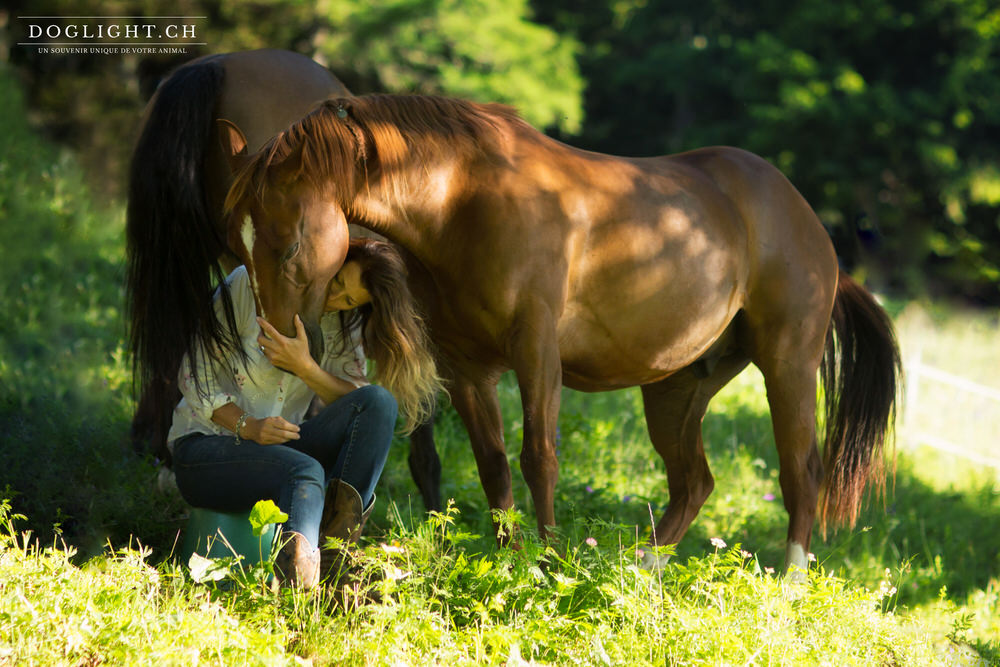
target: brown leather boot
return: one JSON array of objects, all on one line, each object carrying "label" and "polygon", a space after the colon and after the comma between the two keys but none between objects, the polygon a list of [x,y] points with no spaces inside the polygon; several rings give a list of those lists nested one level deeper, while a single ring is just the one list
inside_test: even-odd
[{"label": "brown leather boot", "polygon": [[281,539],[286,541],[276,556],[274,565],[276,581],[282,586],[310,589],[318,585],[320,570],[320,556],[319,549],[311,547],[308,540],[302,534],[290,531],[282,534]]},{"label": "brown leather boot", "polygon": [[[362,500],[358,491],[349,484],[335,478],[328,486],[320,532],[321,553],[320,558],[320,570],[333,585],[347,572],[350,556],[348,547],[356,543],[360,537],[364,526],[374,506],[374,497],[366,510],[362,511]],[[337,538],[343,541],[343,546],[339,548],[326,548],[326,538]]]}]

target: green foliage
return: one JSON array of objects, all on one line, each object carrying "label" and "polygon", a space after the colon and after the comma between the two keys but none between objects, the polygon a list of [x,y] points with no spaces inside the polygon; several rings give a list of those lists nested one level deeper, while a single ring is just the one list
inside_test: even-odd
[{"label": "green foliage", "polygon": [[11,664],[274,664],[287,660],[288,633],[280,618],[257,615],[237,615],[231,605],[213,599],[208,589],[192,587],[178,570],[170,566],[155,568],[148,564],[150,550],[139,545],[108,552],[79,566],[73,563],[74,550],[57,542],[43,548],[27,534],[20,532],[5,502],[0,505],[0,612],[0,663]]},{"label": "green foliage", "polygon": [[575,134],[582,125],[581,100],[583,84],[574,59],[580,47],[574,40],[531,22],[527,0],[380,0],[376,2],[355,0],[335,3],[316,17],[326,24],[313,41],[319,53],[335,70],[350,69],[344,78],[361,77],[365,88],[385,91],[442,94],[476,100],[503,102],[515,106],[526,120],[542,128],[551,126]]},{"label": "green foliage", "polygon": [[[26,401],[32,389],[41,386],[62,400],[85,400],[99,388],[120,389],[128,376],[119,342],[121,331],[121,251],[118,236],[121,230],[121,212],[115,209],[99,210],[94,206],[77,168],[69,154],[58,154],[27,129],[20,91],[5,66],[0,71],[0,115],[6,127],[0,139],[0,245],[3,249],[3,266],[0,275],[0,308],[6,315],[0,323],[0,369],[5,398]],[[85,358],[92,362],[89,367],[68,362]]]},{"label": "green foliage", "polygon": [[893,582],[884,579],[871,591],[819,570],[796,586],[766,573],[737,544],[651,572],[637,567],[640,550],[600,536],[558,551],[526,536],[521,548],[476,553],[454,507],[415,525],[398,525],[381,541],[356,554],[354,583],[345,588],[322,588],[312,593],[269,590],[264,570],[239,576],[229,573],[192,583],[181,569],[169,563],[151,568],[146,550],[130,548],[108,553],[80,567],[72,565],[71,551],[57,545],[43,549],[18,532],[7,504],[0,505],[0,606],[0,657],[9,661],[134,663],[217,662],[228,664],[290,664],[307,658],[314,664],[497,664],[528,661],[546,664],[933,664],[949,656],[974,657],[964,644],[973,623],[957,608],[946,614],[950,637],[927,638],[925,626],[893,613]]},{"label": "green foliage", "polygon": [[263,500],[256,503],[251,511],[249,519],[252,527],[253,536],[260,537],[268,525],[284,523],[288,520],[288,515],[280,510],[276,504],[270,500]]},{"label": "green foliage", "polygon": [[125,429],[133,409],[128,361],[123,352],[122,292],[123,220],[120,206],[96,207],[76,162],[27,129],[21,95],[7,66],[0,65],[0,151],[0,308],[0,412],[3,455],[0,484],[38,534],[47,534],[55,524],[87,554],[99,552],[108,536],[122,544],[133,534],[148,542],[169,540],[177,528],[170,518],[178,503],[154,492],[155,472],[150,464],[133,456],[127,448]]},{"label": "green foliage", "polygon": [[540,127],[554,127],[573,134],[581,128],[583,83],[575,59],[580,47],[575,40],[532,22],[527,0],[341,0],[317,4],[288,0],[271,0],[250,5],[235,2],[220,4],[221,23],[213,30],[214,43],[225,44],[227,50],[284,45],[313,56],[329,65],[355,93],[374,92],[441,94],[488,102],[502,102],[515,106],[528,121]]},{"label": "green foliage", "polygon": [[667,153],[713,144],[733,144],[765,156],[783,170],[819,212],[837,242],[839,254],[850,266],[863,265],[873,283],[905,293],[928,289],[958,293],[995,303],[1000,302],[1000,238],[996,136],[1000,121],[999,9],[988,3],[923,0],[904,4],[875,0],[832,3],[816,0],[795,3],[683,2],[568,2],[564,0],[533,0],[540,20],[588,44],[579,61],[588,85],[585,128],[576,142],[604,152],[643,155]]}]

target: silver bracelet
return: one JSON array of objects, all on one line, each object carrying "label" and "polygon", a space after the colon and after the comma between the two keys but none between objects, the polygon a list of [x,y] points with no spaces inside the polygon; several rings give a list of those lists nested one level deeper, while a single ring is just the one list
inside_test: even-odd
[{"label": "silver bracelet", "polygon": [[241,435],[241,431],[245,424],[249,416],[245,411],[238,419],[235,428],[235,444],[240,445],[242,437]]}]

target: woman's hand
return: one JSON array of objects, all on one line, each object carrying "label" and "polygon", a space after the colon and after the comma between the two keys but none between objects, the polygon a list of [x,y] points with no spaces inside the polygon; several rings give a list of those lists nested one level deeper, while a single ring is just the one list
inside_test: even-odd
[{"label": "woman's hand", "polygon": [[275,416],[262,419],[248,418],[240,432],[245,439],[252,440],[262,445],[282,444],[291,440],[298,440],[300,427],[279,416]]},{"label": "woman's hand", "polygon": [[257,321],[262,330],[257,339],[258,344],[269,361],[275,366],[283,369],[301,377],[311,370],[316,363],[310,355],[307,336],[301,318],[296,314],[293,319],[296,330],[296,336],[291,338],[284,336],[268,322],[261,317],[257,317]]}]

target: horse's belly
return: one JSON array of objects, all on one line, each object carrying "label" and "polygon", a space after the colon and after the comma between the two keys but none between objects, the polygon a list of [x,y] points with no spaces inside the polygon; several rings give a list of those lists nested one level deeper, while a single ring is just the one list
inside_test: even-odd
[{"label": "horse's belly", "polygon": [[717,308],[705,310],[702,304],[691,304],[690,310],[665,316],[663,309],[623,308],[612,321],[582,309],[568,309],[560,323],[560,353],[563,369],[563,380],[567,387],[584,391],[599,391],[646,384],[659,380],[693,363],[723,334],[738,310],[737,303],[719,303]]}]

